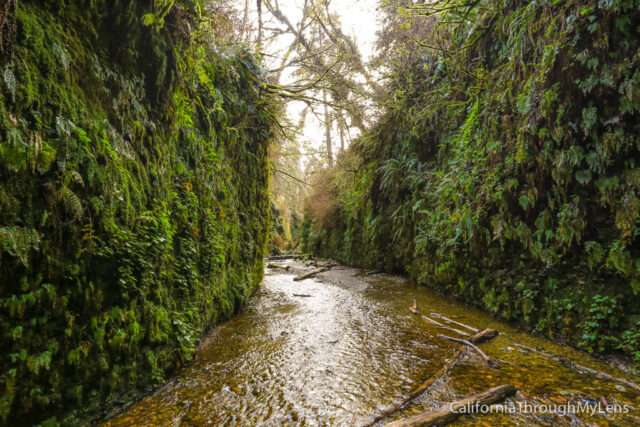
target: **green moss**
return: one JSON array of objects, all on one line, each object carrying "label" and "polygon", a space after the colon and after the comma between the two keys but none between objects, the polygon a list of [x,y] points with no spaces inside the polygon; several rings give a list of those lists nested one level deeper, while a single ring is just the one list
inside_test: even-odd
[{"label": "green moss", "polygon": [[505,2],[485,1],[470,10],[461,4],[443,17],[455,21],[464,13],[463,22],[441,30],[447,52],[418,48],[399,53],[392,75],[390,102],[377,127],[364,137],[352,153],[365,163],[354,179],[341,179],[342,171],[333,174],[341,215],[328,225],[307,217],[306,249],[351,263],[407,272],[417,281],[473,303],[502,318],[512,320],[593,351],[623,351],[640,363],[636,324],[640,309],[639,195],[640,133],[640,28],[628,24],[640,20],[638,2],[614,1],[591,7],[574,2],[529,1]]},{"label": "green moss", "polygon": [[[0,60],[0,69],[5,76],[0,93],[0,317],[1,375],[0,420],[13,423],[35,423],[50,418],[73,425],[98,416],[166,377],[176,367],[191,360],[196,341],[209,327],[233,314],[261,281],[269,218],[267,146],[271,136],[272,101],[261,94],[257,61],[250,52],[230,46],[218,46],[216,53],[189,39],[180,39],[164,27],[145,27],[140,20],[150,6],[148,2],[23,2],[17,8],[18,38],[11,57]],[[188,13],[167,15],[175,29]]]}]

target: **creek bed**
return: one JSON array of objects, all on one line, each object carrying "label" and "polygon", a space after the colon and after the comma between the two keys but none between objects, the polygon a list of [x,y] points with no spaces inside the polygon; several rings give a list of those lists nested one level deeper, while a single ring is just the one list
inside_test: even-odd
[{"label": "creek bed", "polygon": [[[437,338],[438,333],[450,333],[411,314],[408,308],[416,298],[423,315],[433,311],[466,324],[500,331],[501,335],[480,347],[490,356],[500,361],[501,370],[489,369],[477,353],[469,350],[447,375],[434,383],[426,393],[386,421],[398,420],[501,384],[512,384],[519,390],[516,397],[506,402],[507,413],[478,414],[459,418],[455,425],[509,426],[514,425],[640,425],[640,394],[618,383],[592,375],[579,373],[538,355],[525,353],[513,346],[514,342],[570,358],[577,363],[638,383],[638,378],[610,367],[578,351],[532,336],[476,310],[395,276],[381,274],[367,275],[356,269],[339,266],[304,281],[292,281],[295,275],[310,269],[299,262],[287,260],[277,263],[290,266],[289,270],[268,270],[260,288],[238,316],[217,327],[203,340],[194,363],[180,370],[172,380],[118,416],[106,422],[106,426],[149,425],[327,425],[353,426],[365,424],[383,407],[400,400],[442,367],[443,363],[455,353],[459,345]],[[598,413],[604,404],[618,405],[616,413]]]}]

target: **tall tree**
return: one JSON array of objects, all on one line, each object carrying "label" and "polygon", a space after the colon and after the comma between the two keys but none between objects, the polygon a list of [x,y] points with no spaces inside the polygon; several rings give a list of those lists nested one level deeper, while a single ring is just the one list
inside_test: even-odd
[{"label": "tall tree", "polygon": [[331,115],[327,104],[327,100],[326,91],[323,91],[324,109],[324,114],[325,136],[325,142],[327,151],[327,155],[329,166],[333,166],[333,157],[331,136],[331,132],[332,124]]}]

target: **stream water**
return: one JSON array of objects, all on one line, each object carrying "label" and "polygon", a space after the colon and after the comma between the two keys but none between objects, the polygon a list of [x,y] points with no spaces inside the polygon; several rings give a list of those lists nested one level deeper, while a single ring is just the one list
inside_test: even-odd
[{"label": "stream water", "polygon": [[[477,353],[468,350],[447,375],[435,382],[428,391],[385,422],[396,420],[435,408],[440,402],[450,402],[497,385],[510,384],[518,389],[517,395],[505,403],[506,412],[462,416],[455,424],[492,426],[505,425],[640,425],[640,394],[627,386],[590,374],[581,374],[545,357],[523,352],[512,345],[518,343],[568,357],[580,364],[637,382],[638,378],[617,370],[575,350],[524,333],[483,313],[398,277],[382,274],[366,275],[356,268],[336,267],[311,279],[293,281],[294,275],[310,269],[290,259],[279,264],[292,266],[289,271],[268,271],[260,288],[238,316],[214,329],[203,341],[194,363],[184,368],[169,382],[116,417],[106,422],[105,426],[150,425],[328,425],[355,426],[367,423],[384,407],[400,400],[441,368],[444,362],[454,354],[460,345],[437,338],[438,333],[455,335],[411,314],[408,308],[416,298],[421,312],[427,315],[432,311],[475,327],[497,329],[502,335],[479,346],[502,366],[499,370],[489,368]],[[604,404],[612,405],[608,414]]]}]

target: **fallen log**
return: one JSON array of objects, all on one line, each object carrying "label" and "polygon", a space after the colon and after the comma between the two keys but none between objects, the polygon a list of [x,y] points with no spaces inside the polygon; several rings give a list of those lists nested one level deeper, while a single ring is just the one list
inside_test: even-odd
[{"label": "fallen log", "polygon": [[491,358],[479,348],[468,340],[455,338],[440,334],[438,334],[438,337],[444,339],[454,342],[466,345],[478,352],[485,361],[489,367],[493,368],[498,369],[500,368],[499,363],[495,360]]},{"label": "fallen log", "polygon": [[324,266],[326,267],[320,267],[301,275],[297,276],[292,279],[295,281],[299,281],[307,279],[313,277],[318,274],[328,270],[332,267]]},{"label": "fallen log", "polygon": [[513,345],[526,351],[540,355],[557,361],[566,367],[577,371],[583,373],[585,372],[624,384],[638,392],[640,392],[640,385],[628,380],[610,375],[606,373],[578,364],[565,357],[551,354],[516,343],[513,343]]},{"label": "fallen log", "polygon": [[430,426],[440,426],[450,422],[465,414],[473,413],[483,406],[487,406],[502,401],[507,398],[516,394],[516,389],[510,385],[502,385],[451,403],[445,404],[441,410],[426,412],[421,414],[406,418],[402,420],[388,424],[388,426],[399,427]]},{"label": "fallen log", "polygon": [[485,329],[480,332],[466,339],[473,344],[477,344],[488,341],[494,338],[499,335],[498,331],[497,331],[493,329]]},{"label": "fallen log", "polygon": [[293,296],[296,297],[310,297],[313,295],[307,294],[295,294],[294,292]]},{"label": "fallen log", "polygon": [[463,347],[455,353],[452,358],[445,363],[442,368],[413,391],[402,401],[396,403],[389,406],[378,414],[374,418],[371,422],[364,425],[363,427],[370,427],[400,410],[416,398],[422,394],[438,379],[442,377],[453,367],[460,357],[464,354],[465,350]]},{"label": "fallen log", "polygon": [[267,260],[279,260],[290,259],[295,258],[295,255],[275,255],[271,256],[269,256],[268,255]]},{"label": "fallen log", "polygon": [[[447,374],[459,359],[465,352],[465,347],[462,347],[444,364],[442,368],[424,382],[417,388],[410,393],[404,400],[391,405],[374,417],[373,421],[363,426],[364,427],[369,427],[389,416],[401,409],[416,398],[421,395],[437,380]],[[475,344],[490,340],[499,334],[498,332],[492,329],[486,329],[481,332],[468,338],[467,341]]]},{"label": "fallen log", "polygon": [[267,268],[272,269],[283,269],[288,271],[290,268],[290,266],[289,265],[285,266],[269,263],[268,265],[267,263]]},{"label": "fallen log", "polygon": [[474,333],[479,333],[481,330],[477,328],[472,327],[463,323],[450,319],[444,316],[434,312],[429,313],[433,317],[438,318],[447,322],[455,324],[464,328],[468,329]]}]

